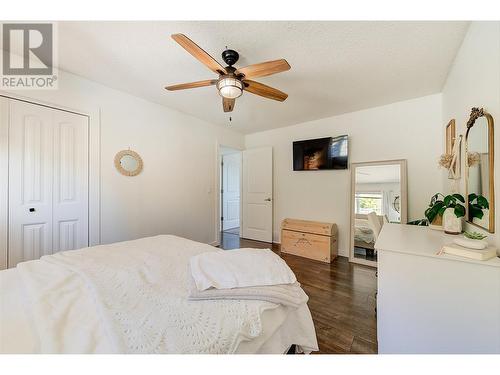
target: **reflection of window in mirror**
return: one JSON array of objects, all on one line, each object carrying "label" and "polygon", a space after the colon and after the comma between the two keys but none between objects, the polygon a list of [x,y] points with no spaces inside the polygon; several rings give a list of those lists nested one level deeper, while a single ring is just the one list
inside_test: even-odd
[{"label": "reflection of window in mirror", "polygon": [[383,196],[381,192],[356,192],[355,199],[355,214],[363,214],[368,215],[370,212],[374,212],[378,215],[383,215],[382,206],[382,198]]},{"label": "reflection of window in mirror", "polygon": [[354,202],[355,214],[364,215],[374,212],[379,216],[383,217],[387,222],[397,223],[401,223],[401,217],[397,205],[394,205],[396,198],[400,196],[400,164],[394,165],[385,165],[363,166],[356,168],[356,181]]}]

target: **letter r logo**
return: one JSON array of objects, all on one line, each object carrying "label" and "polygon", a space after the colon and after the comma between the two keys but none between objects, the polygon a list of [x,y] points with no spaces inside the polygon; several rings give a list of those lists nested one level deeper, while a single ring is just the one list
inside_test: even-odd
[{"label": "letter r logo", "polygon": [[[11,24],[5,23],[2,30],[3,38],[3,75],[52,75],[53,71],[53,25],[48,23],[32,24]],[[10,55],[19,54],[22,61],[20,64],[14,64]],[[21,48],[14,49],[14,45]]]}]

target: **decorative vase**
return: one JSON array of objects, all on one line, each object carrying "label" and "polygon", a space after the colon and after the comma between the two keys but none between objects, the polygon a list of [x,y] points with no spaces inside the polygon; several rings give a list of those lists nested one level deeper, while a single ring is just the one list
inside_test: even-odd
[{"label": "decorative vase", "polygon": [[461,217],[457,217],[454,212],[454,208],[448,208],[444,211],[443,216],[443,228],[446,234],[452,234],[456,235],[461,233],[462,231],[462,219]]}]

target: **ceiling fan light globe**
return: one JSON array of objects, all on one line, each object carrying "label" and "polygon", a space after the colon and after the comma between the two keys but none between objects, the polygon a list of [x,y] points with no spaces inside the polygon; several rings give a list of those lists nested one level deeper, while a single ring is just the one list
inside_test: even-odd
[{"label": "ceiling fan light globe", "polygon": [[223,78],[218,81],[217,86],[220,95],[225,98],[232,99],[238,98],[242,95],[243,91],[243,86],[240,80],[233,78]]},{"label": "ceiling fan light globe", "polygon": [[232,99],[234,99],[240,97],[242,94],[242,90],[236,87],[228,86],[227,86],[220,89],[220,95],[225,98]]}]

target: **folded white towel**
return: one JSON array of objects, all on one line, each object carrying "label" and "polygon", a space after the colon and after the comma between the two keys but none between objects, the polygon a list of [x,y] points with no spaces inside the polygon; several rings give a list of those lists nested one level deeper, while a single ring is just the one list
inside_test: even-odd
[{"label": "folded white towel", "polygon": [[206,300],[256,300],[269,302],[279,304],[297,309],[301,305],[307,303],[308,299],[307,295],[300,286],[298,282],[291,284],[284,284],[268,286],[245,287],[228,289],[215,289],[213,288],[199,292],[191,276],[189,300],[199,301]]},{"label": "folded white towel", "polygon": [[223,289],[296,283],[296,277],[284,260],[269,249],[240,249],[235,250],[208,252],[197,255],[190,258],[191,274],[198,290],[202,291],[210,288]]}]

